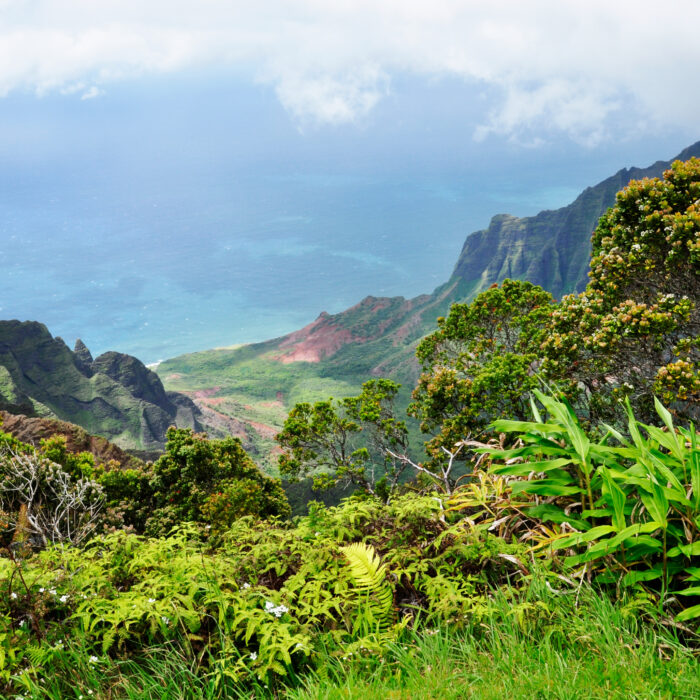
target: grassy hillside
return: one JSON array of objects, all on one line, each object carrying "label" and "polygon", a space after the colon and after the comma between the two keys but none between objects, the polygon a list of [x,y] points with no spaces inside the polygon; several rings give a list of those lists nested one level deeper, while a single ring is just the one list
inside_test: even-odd
[{"label": "grassy hillside", "polygon": [[[297,402],[346,397],[358,392],[362,382],[374,376],[385,376],[404,384],[398,401],[401,412],[407,406],[420,370],[413,354],[418,340],[434,329],[437,316],[446,315],[452,303],[471,300],[478,293],[507,278],[528,280],[545,288],[556,297],[582,289],[586,285],[590,251],[590,237],[601,215],[615,202],[616,193],[632,179],[660,176],[671,161],[660,161],[645,169],[624,169],[594,187],[587,188],[573,203],[560,209],[525,218],[503,215],[494,217],[489,227],[468,236],[451,278],[433,292],[413,299],[368,297],[346,311],[333,315],[323,313],[307,326],[284,337],[253,345],[188,354],[162,363],[157,370],[166,388],[187,394],[200,408],[210,431],[239,435],[266,470],[275,473],[275,448],[272,437],[281,426],[289,409]],[[679,160],[700,154],[700,142],[680,153]]]}]

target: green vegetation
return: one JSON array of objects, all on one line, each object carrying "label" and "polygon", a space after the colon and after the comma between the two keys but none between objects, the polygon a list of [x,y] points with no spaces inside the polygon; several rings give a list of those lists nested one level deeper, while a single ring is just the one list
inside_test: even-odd
[{"label": "green vegetation", "polygon": [[285,451],[280,458],[280,471],[285,477],[297,479],[301,476],[315,475],[315,489],[329,488],[340,483],[353,484],[367,493],[378,496],[387,501],[397,488],[407,463],[401,459],[407,448],[408,434],[405,422],[395,419],[393,403],[400,386],[390,380],[380,379],[365,382],[360,395],[333,402],[299,403],[291,411],[282,430],[275,438]]},{"label": "green vegetation", "polygon": [[[349,483],[357,490],[337,507],[310,502],[307,514],[293,518],[279,482],[261,474],[236,438],[215,441],[185,429],[169,429],[166,451],[155,463],[127,469],[70,451],[64,438],[45,439],[38,450],[0,433],[0,523],[4,556],[0,558],[0,692],[9,697],[204,697],[391,698],[422,697],[693,698],[700,696],[700,448],[694,424],[700,390],[698,333],[700,159],[674,165],[663,180],[630,184],[596,230],[590,282],[584,293],[557,301],[532,283],[508,281],[481,292],[471,304],[456,304],[418,348],[422,369],[411,410],[430,433],[424,462],[409,453],[410,430],[400,416],[399,386],[386,378],[366,380],[359,394],[296,403],[278,435],[281,472],[290,477],[314,476],[321,487]],[[292,363],[273,410],[304,372],[323,380],[318,363]],[[325,343],[338,329],[323,315],[308,337],[323,329]],[[352,312],[371,326],[368,315],[379,301],[371,300]],[[268,389],[258,390],[259,407],[272,410]],[[261,348],[240,348],[241,357],[253,362]],[[193,367],[226,358],[193,355]],[[240,390],[232,376],[217,399]]]},{"label": "green vegetation", "polygon": [[106,353],[93,361],[87,348],[80,342],[76,346],[79,352],[72,352],[60,338],[53,338],[45,326],[36,322],[0,321],[0,409],[29,415],[56,418],[77,424],[91,433],[103,436],[124,448],[146,450],[162,450],[167,428],[172,424],[199,429],[197,407],[184,396],[167,393],[157,375],[149,370],[136,358],[113,352]]}]

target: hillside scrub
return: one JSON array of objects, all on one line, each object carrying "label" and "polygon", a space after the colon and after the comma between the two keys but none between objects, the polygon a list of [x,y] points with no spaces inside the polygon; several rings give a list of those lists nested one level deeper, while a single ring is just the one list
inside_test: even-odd
[{"label": "hillside scrub", "polygon": [[[187,680],[173,697],[229,697],[248,691],[264,698],[286,693],[285,685],[313,687],[313,683],[332,684],[349,674],[357,688],[381,681],[391,687],[411,680],[396,671],[427,656],[448,664],[451,645],[475,650],[472,662],[456,664],[475,683],[491,654],[503,664],[510,653],[532,654],[544,683],[552,683],[561,662],[591,678],[605,668],[601,690],[636,662],[644,684],[681,692],[697,679],[697,664],[675,630],[649,622],[639,627],[639,616],[655,617],[655,605],[639,593],[624,597],[617,608],[602,599],[583,582],[539,563],[524,544],[510,543],[488,533],[489,523],[474,527],[464,512],[445,513],[436,497],[405,495],[387,507],[376,500],[351,500],[336,508],[313,507],[309,515],[293,523],[263,523],[249,516],[237,520],[223,539],[213,538],[205,528],[186,524],[166,538],[151,539],[119,532],[96,538],[83,548],[52,547],[23,559],[0,559],[0,660],[0,677],[5,694],[29,692],[31,697],[71,697],[88,692],[115,697],[147,697],[136,690],[172,674]],[[523,677],[516,673],[512,687],[526,688]]]}]

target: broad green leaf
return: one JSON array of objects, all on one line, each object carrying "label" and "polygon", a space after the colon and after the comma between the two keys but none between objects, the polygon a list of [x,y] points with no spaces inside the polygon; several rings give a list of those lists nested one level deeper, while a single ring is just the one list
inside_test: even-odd
[{"label": "broad green leaf", "polygon": [[643,581],[657,580],[664,574],[660,568],[655,568],[644,571],[632,571],[625,575],[622,580],[623,586],[633,585],[638,582]]},{"label": "broad green leaf", "polygon": [[549,522],[560,523],[567,522],[578,529],[585,530],[590,529],[590,524],[585,521],[580,519],[573,515],[568,515],[559,507],[549,504],[544,504],[525,509],[523,510],[528,516],[537,518],[544,522]]},{"label": "broad green leaf", "polygon": [[614,533],[616,531],[612,526],[605,525],[595,527],[584,533],[576,533],[566,538],[560,540],[555,544],[555,549],[566,548],[575,545],[595,540],[608,534]]},{"label": "broad green leaf", "polygon": [[594,552],[604,551],[608,552],[616,548],[623,542],[640,534],[650,533],[661,528],[657,522],[650,522],[642,524],[637,523],[627,527],[613,537],[602,541],[593,546],[590,551]]},{"label": "broad green leaf", "polygon": [[581,516],[587,518],[597,518],[609,516],[612,516],[613,512],[610,508],[603,509],[589,509],[581,511]]},{"label": "broad green leaf", "polygon": [[540,424],[544,422],[541,416],[534,399],[533,396],[529,396],[529,400],[532,412],[536,422]]},{"label": "broad green leaf", "polygon": [[700,596],[700,586],[693,586],[688,588],[681,590],[675,592],[675,595],[690,596]]},{"label": "broad green leaf", "polygon": [[602,427],[617,440],[620,444],[625,445],[629,445],[629,443],[625,437],[621,433],[611,426],[605,423],[601,423]]},{"label": "broad green leaf", "polygon": [[673,548],[668,551],[668,556],[673,557],[677,556],[681,553],[687,557],[700,555],[700,540],[691,543],[686,545],[679,545]]},{"label": "broad green leaf", "polygon": [[548,496],[555,496],[574,495],[582,492],[579,486],[568,486],[558,481],[544,479],[533,481],[522,481],[514,482],[511,486],[512,493],[515,494],[523,492]]},{"label": "broad green leaf", "polygon": [[670,434],[655,426],[647,425],[644,428],[651,437],[662,446],[669,450],[675,459],[682,462],[684,458],[683,452],[680,447],[676,433]]},{"label": "broad green leaf", "polygon": [[491,470],[495,473],[502,475],[515,475],[517,476],[526,475],[532,472],[538,473],[551,471],[571,464],[571,460],[566,458],[553,459],[555,460],[527,462],[512,465],[496,466]]},{"label": "broad green leaf", "polygon": [[681,622],[699,617],[700,617],[700,605],[695,605],[683,611],[676,616],[675,621]]},{"label": "broad green leaf", "polygon": [[613,525],[618,533],[623,531],[626,525],[624,510],[625,509],[626,495],[622,489],[616,484],[608,469],[603,467],[601,471],[604,480],[613,506]]},{"label": "broad green leaf", "polygon": [[519,421],[503,419],[499,419],[490,424],[491,429],[497,432],[511,433],[515,432],[520,433],[537,432],[551,434],[561,434],[563,431],[561,426],[555,424],[524,421]]},{"label": "broad green leaf", "polygon": [[647,471],[651,488],[651,494],[640,493],[640,497],[653,519],[664,524],[664,528],[667,526],[668,502],[663,488],[659,485],[658,481],[651,468],[644,464]]},{"label": "broad green leaf", "polygon": [[674,455],[682,462],[683,458],[681,447],[678,441],[671,414],[661,403],[657,397],[654,397],[654,403],[657,412],[668,429],[668,437],[674,441],[675,448],[669,448]]}]

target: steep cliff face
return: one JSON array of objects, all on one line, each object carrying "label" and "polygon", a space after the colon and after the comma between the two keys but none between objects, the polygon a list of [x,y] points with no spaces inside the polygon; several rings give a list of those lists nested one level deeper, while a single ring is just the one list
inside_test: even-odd
[{"label": "steep cliff face", "polygon": [[[494,216],[488,228],[471,234],[466,240],[450,281],[458,283],[457,289],[470,297],[507,278],[527,280],[546,288],[556,299],[567,293],[582,291],[586,286],[591,247],[591,235],[603,213],[614,204],[616,193],[634,179],[660,177],[673,161],[659,161],[646,168],[623,169],[595,186],[587,188],[574,202],[558,210],[544,211],[532,217],[520,218],[508,215]],[[673,160],[686,160],[694,156],[700,156],[700,141],[686,149]]]},{"label": "steep cliff face", "polygon": [[10,412],[45,417],[53,417],[79,425],[91,433],[110,439],[123,448],[157,450],[164,445],[165,433],[170,425],[200,429],[198,421],[199,412],[193,402],[183,396],[166,392],[158,376],[135,358],[118,353],[106,353],[93,361],[89,351],[82,342],[76,344],[76,351],[71,351],[60,338],[53,338],[45,325],[36,322],[0,321],[0,408]]}]

